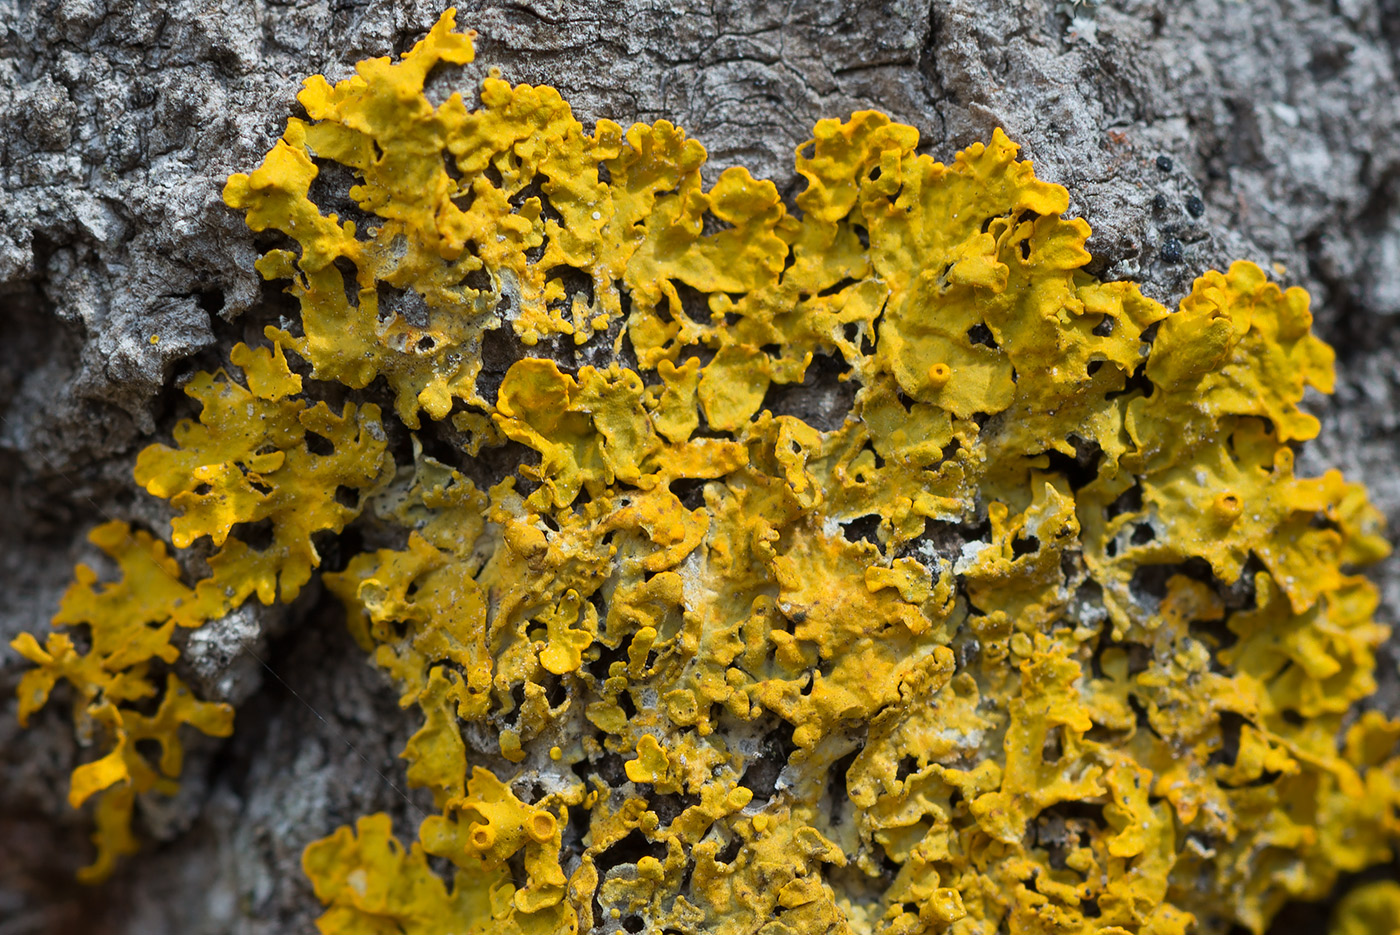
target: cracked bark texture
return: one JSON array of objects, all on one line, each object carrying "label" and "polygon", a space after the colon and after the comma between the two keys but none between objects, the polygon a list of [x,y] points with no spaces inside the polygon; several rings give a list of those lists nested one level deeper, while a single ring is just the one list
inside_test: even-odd
[{"label": "cracked bark texture", "polygon": [[[791,154],[817,119],[872,106],[921,129],[925,149],[942,160],[1003,126],[1045,178],[1064,185],[1093,230],[1094,273],[1141,281],[1148,293],[1172,307],[1200,272],[1249,258],[1312,292],[1319,332],[1339,349],[1337,395],[1311,401],[1324,429],[1302,458],[1309,473],[1334,464],[1365,483],[1396,529],[1400,522],[1400,208],[1400,3],[1395,0],[1108,0],[1096,6],[1040,0],[721,0],[661,4],[645,0],[464,1],[458,21],[480,31],[477,65],[437,80],[468,92],[490,66],[512,81],[556,85],[584,122],[671,119],[708,146],[710,175],[738,163],[796,193]],[[442,12],[438,3],[335,0],[0,0],[0,582],[0,642],[46,625],[75,559],[92,559],[84,534],[105,516],[162,521],[129,476],[136,450],[185,410],[177,382],[288,306],[253,273],[253,238],[218,196],[227,174],[255,166],[282,128],[303,75],[348,76],[355,60],[406,50]],[[207,695],[240,702],[235,738],[193,749],[180,798],[143,807],[139,824],[149,846],[102,889],[80,891],[71,875],[87,859],[86,820],[68,809],[63,793],[78,751],[62,705],[53,703],[27,732],[17,729],[13,693],[23,663],[6,649],[0,661],[0,933],[285,933],[310,931],[319,908],[298,867],[303,845],[364,813],[387,808],[410,834],[424,802],[402,795],[398,752],[412,729],[391,691],[346,636],[336,609],[313,592],[286,613],[234,616],[186,647],[183,673]],[[1386,622],[1400,612],[1400,563],[1376,569]],[[1382,655],[1378,704],[1397,711],[1396,654]],[[1286,912],[1275,932],[1318,931],[1318,910]]]}]

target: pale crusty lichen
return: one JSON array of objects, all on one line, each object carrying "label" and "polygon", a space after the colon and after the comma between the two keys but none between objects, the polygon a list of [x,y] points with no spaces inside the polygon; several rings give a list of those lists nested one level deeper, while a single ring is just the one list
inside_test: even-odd
[{"label": "pale crusty lichen", "polygon": [[[383,447],[325,431],[348,461],[329,472],[300,471],[295,433],[272,439],[290,474],[264,473],[262,423],[143,456],[148,488],[186,510],[175,536],[227,537],[228,523],[272,519],[284,599],[307,579],[310,520],[336,530],[349,516],[303,508],[340,483],[364,489],[377,524],[400,530],[403,546],[365,552],[323,579],[348,608],[351,632],[424,719],[404,751],[410,784],[432,790],[437,808],[407,850],[376,815],[308,847],[303,864],[326,908],[323,933],[570,932],[1184,933],[1263,929],[1286,899],[1322,897],[1339,874],[1384,860],[1400,826],[1400,723],[1349,711],[1373,690],[1376,591],[1353,571],[1388,551],[1363,490],[1336,475],[1296,478],[1292,450],[1319,428],[1298,406],[1306,387],[1331,390],[1332,351],[1311,333],[1305,293],[1281,290],[1248,262],[1205,276],[1172,315],[1128,284],[1086,274],[1088,224],[1065,217],[1067,192],[1037,178],[1000,131],[945,165],[917,152],[918,132],[870,111],[819,123],[795,164],[807,184],[790,211],[771,184],[732,168],[703,188],[703,149],[670,124],[581,127],[555,91],[486,78],[477,111],[454,95],[435,108],[422,93],[430,69],[473,57],[450,12],[400,63],[374,59],[338,85],[310,78],[300,98],[311,120],[294,120],[259,170],[231,178],[224,196],[258,230],[282,231],[298,248],[269,251],[258,268],[301,300],[301,328],[268,329],[272,361],[291,348],[321,377],[359,389],[383,375],[406,426],[451,420],[469,456],[511,442],[535,455],[488,490],[418,450],[391,484]],[[819,362],[855,390],[843,422],[818,426],[781,411],[777,389],[811,383]],[[565,352],[523,357],[494,389],[480,381],[482,336],[503,327],[529,347],[602,344],[591,365],[569,366]],[[327,215],[310,198],[321,162],[352,169],[358,222]],[[234,592],[258,591],[271,572],[251,563]],[[291,419],[248,373],[252,394]],[[429,856],[451,862],[451,882],[434,872]]]}]

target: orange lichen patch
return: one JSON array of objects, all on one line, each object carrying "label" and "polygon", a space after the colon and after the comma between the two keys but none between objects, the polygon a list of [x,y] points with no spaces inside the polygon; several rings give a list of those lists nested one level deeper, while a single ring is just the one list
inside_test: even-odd
[{"label": "orange lichen patch", "polygon": [[[578,930],[574,907],[564,898],[567,878],[559,864],[561,821],[553,813],[526,805],[489,771],[475,768],[464,793],[448,803],[443,815],[427,817],[419,830],[424,853],[448,859],[457,868],[452,899],[483,908],[502,932],[553,932]],[[515,887],[507,862],[516,858],[528,876],[528,885]],[[464,917],[445,913],[438,918],[439,931],[447,930]],[[321,921],[323,932],[355,931],[326,925],[325,916]],[[314,880],[317,874],[307,867]]]},{"label": "orange lichen patch", "polygon": [[[601,932],[1142,933],[1261,931],[1287,899],[1320,897],[1342,873],[1384,860],[1400,826],[1395,724],[1353,710],[1374,689],[1376,591],[1354,570],[1386,554],[1379,514],[1339,475],[1296,477],[1293,446],[1318,432],[1298,406],[1306,388],[1331,389],[1332,353],[1311,333],[1305,295],[1276,288],[1252,263],[1204,276],[1174,314],[1126,284],[1086,273],[1088,224],[1065,216],[1068,192],[1038,179],[1001,130],[944,164],[919,151],[918,132],[871,111],[819,122],[795,159],[806,186],[790,212],[774,185],[732,168],[703,188],[704,149],[669,123],[584,130],[555,91],[486,78],[475,111],[456,94],[434,107],[421,92],[429,69],[472,57],[449,12],[401,62],[365,61],[349,81],[307,80],[296,119],[256,172],[231,178],[224,195],[255,230],[279,230],[293,240],[258,263],[301,301],[301,336],[273,328],[274,349],[236,349],[248,386],[205,374],[190,385],[205,415],[139,461],[142,482],[180,507],[176,545],[210,536],[216,586],[288,600],[316,566],[311,533],[338,530],[365,504],[378,544],[324,579],[347,608],[351,632],[422,717],[404,752],[410,785],[431,789],[436,808],[406,852],[378,815],[307,848],[326,935],[380,931]],[[393,482],[374,408],[306,407],[281,346],[353,390],[385,377],[401,421],[437,442]],[[322,213],[310,184],[331,161],[353,174],[354,221]],[[495,385],[480,383],[483,334],[507,326],[527,349]],[[79,660],[68,645],[35,646],[30,705]],[[274,550],[237,545],[236,524],[272,520]],[[489,447],[520,462],[482,487]],[[432,872],[428,854],[455,866],[451,886]],[[334,509],[337,486],[356,490],[356,507]],[[333,454],[310,455],[308,435],[324,435]],[[83,780],[100,786],[112,769],[97,764]],[[206,616],[209,582],[190,592]]]},{"label": "orange lichen patch", "polygon": [[[79,565],[52,624],[57,627],[91,626],[88,651],[80,653],[67,633],[50,633],[42,650],[33,634],[23,633],[13,642],[16,649],[41,667],[27,672],[21,683],[19,717],[23,725],[34,711],[44,706],[56,681],[63,678],[80,686],[86,703],[100,694],[115,701],[134,701],[156,693],[140,668],[153,659],[172,662],[179,653],[170,643],[179,612],[194,594],[180,582],[179,568],[163,542],[116,520],[93,529],[88,538],[118,564],[122,579],[98,587],[99,574],[88,565]],[[183,618],[187,626],[202,622]]]}]

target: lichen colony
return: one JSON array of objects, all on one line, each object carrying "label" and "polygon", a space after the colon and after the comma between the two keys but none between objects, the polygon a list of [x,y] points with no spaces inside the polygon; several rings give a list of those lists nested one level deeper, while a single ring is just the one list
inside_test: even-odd
[{"label": "lichen colony", "polygon": [[[1312,332],[1306,293],[1280,289],[1250,262],[1203,275],[1176,311],[1086,272],[1088,226],[999,132],[944,165],[917,151],[918,132],[871,111],[819,122],[795,159],[805,186],[791,203],[740,167],[702,185],[703,147],[670,124],[581,127],[556,91],[485,78],[476,110],[455,94],[434,107],[422,90],[434,66],[471,62],[474,47],[449,12],[402,61],[368,60],[345,82],[308,79],[286,131],[257,170],[229,178],[224,197],[255,231],[282,235],[257,266],[298,300],[301,315],[185,387],[203,413],[139,456],[135,478],[174,509],[169,543],[117,521],[92,534],[123,572],[111,585],[81,566],[45,643],[25,634],[14,645],[35,664],[20,689],[24,716],[43,705],[57,679],[73,682],[78,725],[105,753],[74,771],[72,804],[97,797],[96,880],[136,846],[130,824],[139,794],[168,791],[180,773],[179,724],[225,735],[233,711],[197,700],[174,674],[173,632],[223,616],[247,600],[290,601],[318,574],[320,538],[360,523],[382,542],[320,579],[345,606],[352,635],[395,685],[419,727],[404,751],[409,785],[431,790],[436,809],[406,846],[380,814],[317,840],[304,853],[326,935],[599,932],[713,933],[1225,933],[1235,923],[1260,932],[1287,899],[1324,897],[1339,874],[1386,860],[1400,825],[1400,723],[1355,708],[1374,690],[1377,592],[1356,570],[1386,555],[1378,514],[1342,476],[1296,477],[1293,453],[1320,428],[1299,406],[1306,387],[1331,392],[1334,355]],[[482,348],[503,335],[518,343],[517,360],[492,380]],[[489,484],[468,478],[475,458],[492,449],[518,458]],[[354,401],[335,407],[307,397],[314,380],[340,384]],[[328,180],[353,177],[339,211],[318,200]],[[180,556],[200,543],[211,557],[199,572]],[[157,765],[136,749],[147,738],[163,745]],[[258,545],[239,534],[257,523],[271,531]]]}]

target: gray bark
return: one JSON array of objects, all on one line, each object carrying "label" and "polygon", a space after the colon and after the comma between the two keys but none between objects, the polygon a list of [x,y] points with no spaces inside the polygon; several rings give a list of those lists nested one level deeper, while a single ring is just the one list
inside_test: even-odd
[{"label": "gray bark", "polygon": [[[1324,428],[1301,462],[1309,474],[1334,465],[1367,485],[1395,528],[1400,526],[1400,4],[1393,0],[1107,0],[1100,5],[1033,0],[819,0],[686,2],[461,2],[458,22],[480,31],[477,64],[444,79],[467,91],[493,65],[512,81],[557,86],[584,122],[671,119],[709,147],[711,174],[737,163],[795,193],[792,153],[817,119],[874,107],[921,129],[927,149],[942,160],[1001,125],[1092,226],[1096,274],[1140,281],[1148,293],[1172,307],[1202,271],[1250,258],[1312,292],[1318,329],[1339,351],[1337,395],[1311,400]],[[46,626],[75,560],[92,558],[84,534],[105,516],[160,518],[129,476],[136,451],[188,409],[175,386],[285,304],[253,271],[254,240],[218,195],[227,174],[255,166],[281,130],[305,74],[344,78],[358,59],[404,51],[442,12],[436,3],[341,0],[0,0],[0,585],[0,641]],[[235,738],[193,748],[181,797],[140,813],[148,847],[100,890],[79,891],[71,874],[87,860],[86,819],[66,806],[67,775],[78,756],[64,706],[53,703],[27,732],[16,727],[13,694],[23,660],[0,651],[0,934],[81,931],[124,933],[308,932],[319,908],[298,867],[303,845],[362,814],[386,808],[413,829],[397,755],[413,725],[346,635],[334,605],[314,593],[280,616],[251,610],[187,647],[185,671],[206,693],[240,702]],[[1400,564],[1392,561],[1373,572],[1384,593],[1383,621],[1400,611]],[[1382,705],[1397,711],[1395,651],[1381,658]],[[1311,931],[1297,913],[1277,931]]]}]

